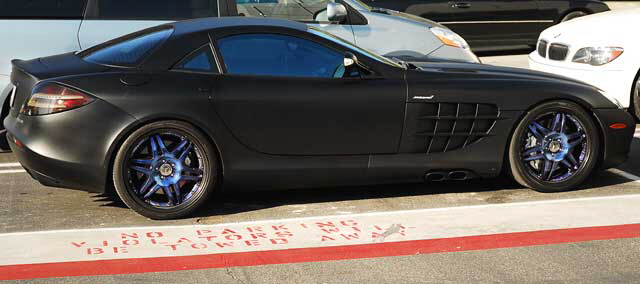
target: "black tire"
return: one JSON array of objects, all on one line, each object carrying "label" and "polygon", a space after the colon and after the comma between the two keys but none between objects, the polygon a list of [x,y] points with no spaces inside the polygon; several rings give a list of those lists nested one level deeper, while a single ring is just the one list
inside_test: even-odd
[{"label": "black tire", "polygon": [[[601,146],[599,131],[591,115],[578,104],[567,101],[552,101],[540,105],[527,112],[514,131],[509,148],[509,166],[511,174],[518,183],[535,191],[548,193],[565,191],[574,189],[590,176],[596,165],[599,157]],[[578,147],[569,151],[580,150],[580,163],[570,170],[565,171],[573,174],[561,180],[545,180],[543,168],[546,162],[546,158],[539,161],[526,161],[523,152],[527,143],[531,143],[532,136],[529,126],[538,119],[547,115],[553,115],[561,113],[579,121],[583,130],[582,141]],[[551,136],[546,134],[543,139],[536,146],[550,153],[551,146],[545,147],[544,141]],[[543,171],[538,175],[533,172],[535,163],[539,163],[537,169]],[[534,156],[538,155],[544,157],[548,157],[543,153],[529,155]],[[553,169],[546,179],[552,179]]]},{"label": "black tire", "polygon": [[[0,128],[0,153],[10,152],[11,151],[7,138],[7,133],[6,129]],[[3,121],[1,120],[0,120],[1,123]]]},{"label": "black tire", "polygon": [[[117,152],[113,167],[113,176],[114,184],[117,194],[129,208],[146,217],[157,220],[161,220],[182,218],[191,214],[210,198],[219,185],[219,162],[217,153],[214,147],[207,137],[194,127],[187,123],[178,121],[160,121],[146,125],[135,131],[126,139]],[[132,181],[129,165],[129,159],[134,150],[144,141],[153,135],[160,134],[168,132],[176,133],[189,140],[199,152],[202,158],[198,160],[203,170],[200,190],[196,191],[189,199],[175,206],[167,208],[158,207],[146,202],[139,196],[135,192],[131,185]]]},{"label": "black tire", "polygon": [[636,76],[635,81],[633,87],[631,100],[630,104],[631,106],[630,110],[631,112],[635,117],[637,122],[640,122],[640,71]]},{"label": "black tire", "polygon": [[564,22],[580,17],[588,15],[588,13],[583,11],[573,11],[564,16],[560,22]]}]

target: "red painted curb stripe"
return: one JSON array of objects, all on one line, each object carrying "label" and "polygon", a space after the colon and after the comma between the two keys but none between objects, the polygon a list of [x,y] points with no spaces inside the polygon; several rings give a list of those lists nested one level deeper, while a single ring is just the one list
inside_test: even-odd
[{"label": "red painted curb stripe", "polygon": [[321,247],[265,251],[187,256],[107,260],[17,265],[0,266],[0,280],[18,280],[42,278],[126,274],[219,268],[228,267],[265,265],[367,258],[480,250],[565,243],[640,237],[640,224],[563,229],[486,235],[437,239],[327,247]]}]

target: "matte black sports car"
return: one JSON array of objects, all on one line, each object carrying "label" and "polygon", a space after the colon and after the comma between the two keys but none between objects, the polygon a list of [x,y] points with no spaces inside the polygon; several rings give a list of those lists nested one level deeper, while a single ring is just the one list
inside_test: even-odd
[{"label": "matte black sports car", "polygon": [[615,166],[626,160],[635,126],[633,118],[589,85],[544,73],[469,63],[411,63],[389,60],[352,45],[336,37],[300,23],[270,19],[229,18],[192,20],[150,28],[83,51],[26,61],[15,60],[11,79],[17,88],[9,117],[4,121],[12,147],[20,162],[34,178],[46,185],[104,192],[113,186],[123,201],[138,213],[155,219],[176,218],[189,214],[224,184],[225,188],[258,189],[451,180],[497,176],[505,169],[521,184],[545,193],[573,189],[595,169]]},{"label": "matte black sports car", "polygon": [[463,37],[476,52],[510,48],[526,45],[534,47],[541,31],[555,24],[589,14],[609,11],[609,7],[600,0],[426,0],[361,0],[371,6],[401,11],[435,21],[445,25]]}]

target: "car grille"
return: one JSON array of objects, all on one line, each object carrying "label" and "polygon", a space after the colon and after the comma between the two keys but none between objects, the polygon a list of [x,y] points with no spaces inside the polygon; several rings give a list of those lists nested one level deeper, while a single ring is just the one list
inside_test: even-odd
[{"label": "car grille", "polygon": [[548,57],[547,56],[547,52],[548,42],[544,40],[540,40],[538,43],[537,47],[537,51],[540,56],[544,58]]},{"label": "car grille", "polygon": [[558,44],[554,43],[550,45],[548,53],[549,59],[553,60],[562,61],[566,59],[569,50],[568,46],[562,44]]},{"label": "car grille", "polygon": [[500,116],[500,112],[497,106],[492,104],[456,103],[416,103],[408,105],[407,113],[411,115],[408,121],[414,121],[407,126],[405,143],[400,147],[403,152],[422,153],[428,153],[447,152],[463,148],[479,141],[484,137],[489,136],[491,130]]}]

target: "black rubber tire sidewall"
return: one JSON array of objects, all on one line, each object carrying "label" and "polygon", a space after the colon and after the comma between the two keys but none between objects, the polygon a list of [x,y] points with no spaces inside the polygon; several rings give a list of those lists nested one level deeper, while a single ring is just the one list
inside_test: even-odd
[{"label": "black rubber tire sidewall", "polygon": [[588,13],[583,11],[573,11],[564,16],[560,22],[564,22],[572,20],[576,18],[588,15]]},{"label": "black rubber tire sidewall", "polygon": [[630,104],[631,106],[632,113],[636,119],[637,122],[640,122],[640,86],[638,85],[640,82],[640,71],[636,77],[632,87],[632,95]]},{"label": "black rubber tire sidewall", "polygon": [[[181,121],[160,121],[148,124],[138,129],[128,136],[121,146],[116,155],[113,168],[113,179],[116,192],[123,202],[131,209],[142,215],[151,219],[160,220],[183,218],[194,212],[209,199],[218,186],[219,172],[217,152],[209,140],[198,130],[189,124]],[[128,189],[125,179],[127,169],[124,167],[128,156],[134,146],[143,138],[152,134],[167,130],[173,130],[181,133],[199,148],[202,149],[204,168],[208,169],[203,180],[203,189],[194,196],[187,202],[175,207],[168,209],[157,208],[147,204],[138,198]]]},{"label": "black rubber tire sidewall", "polygon": [[[552,101],[540,105],[527,112],[514,131],[509,148],[509,163],[512,176],[521,185],[532,189],[539,192],[560,192],[574,189],[588,178],[595,168],[599,157],[601,146],[599,130],[591,115],[579,105],[575,103],[567,101]],[[562,111],[572,114],[583,124],[587,137],[589,148],[586,159],[583,165],[574,176],[562,182],[552,183],[540,182],[529,174],[520,161],[522,145],[522,137],[531,121],[540,115],[550,111]]]},{"label": "black rubber tire sidewall", "polygon": [[[0,153],[9,152],[11,151],[10,146],[9,148],[9,143],[7,139],[7,133],[6,129],[0,127]],[[2,122],[1,119],[0,122]]]}]

